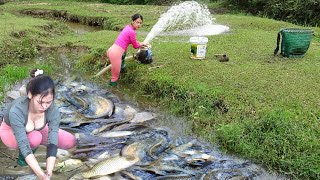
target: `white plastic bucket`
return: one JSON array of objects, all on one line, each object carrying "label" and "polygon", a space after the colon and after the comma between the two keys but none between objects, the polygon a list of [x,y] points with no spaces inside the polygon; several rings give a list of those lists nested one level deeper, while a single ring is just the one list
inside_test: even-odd
[{"label": "white plastic bucket", "polygon": [[207,43],[208,42],[208,38],[206,37],[191,37],[190,40],[191,46],[191,50],[190,48],[191,56],[189,56],[193,59],[205,59]]}]

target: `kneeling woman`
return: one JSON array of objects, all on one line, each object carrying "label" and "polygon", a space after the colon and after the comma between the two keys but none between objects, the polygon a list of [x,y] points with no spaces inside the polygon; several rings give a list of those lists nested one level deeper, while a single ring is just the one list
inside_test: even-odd
[{"label": "kneeling woman", "polygon": [[[18,98],[9,104],[3,118],[0,129],[0,135],[3,142],[7,147],[19,150],[18,164],[22,166],[29,165],[32,170],[40,179],[49,179],[52,175],[57,153],[57,148],[66,149],[73,148],[76,144],[76,140],[75,136],[59,128],[60,112],[54,104],[55,89],[53,80],[49,76],[39,75],[30,80],[26,87],[27,95]],[[47,146],[46,165],[46,173],[41,168],[38,162],[33,154],[40,144]],[[34,73],[37,74],[39,70]]]}]

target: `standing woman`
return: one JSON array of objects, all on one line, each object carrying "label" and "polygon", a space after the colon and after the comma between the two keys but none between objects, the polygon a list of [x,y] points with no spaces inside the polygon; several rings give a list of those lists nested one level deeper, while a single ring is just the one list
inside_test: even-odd
[{"label": "standing woman", "polygon": [[[3,142],[8,148],[19,149],[19,155],[17,163],[21,166],[26,166],[28,165],[39,178],[41,180],[51,179],[56,158],[57,148],[66,149],[73,148],[76,144],[76,139],[74,135],[63,130],[59,129],[60,113],[54,103],[55,89],[53,80],[48,76],[42,75],[41,70],[40,69],[31,71],[32,76],[34,76],[29,82],[26,88],[27,96],[21,96],[9,104],[3,118],[0,128],[0,135]],[[40,144],[47,146],[46,165],[46,171],[44,172],[33,154]]]},{"label": "standing woman", "polygon": [[112,66],[111,67],[111,72],[112,76],[110,82],[109,80],[109,84],[110,86],[114,86],[116,85],[119,78],[121,68],[122,58],[123,54],[125,56],[127,49],[130,44],[136,49],[147,45],[146,43],[137,41],[136,38],[136,34],[135,30],[139,29],[141,26],[143,21],[143,17],[139,14],[135,14],[132,16],[132,20],[131,24],[126,26],[121,32],[117,38],[114,44],[107,50],[106,55],[110,60]]}]

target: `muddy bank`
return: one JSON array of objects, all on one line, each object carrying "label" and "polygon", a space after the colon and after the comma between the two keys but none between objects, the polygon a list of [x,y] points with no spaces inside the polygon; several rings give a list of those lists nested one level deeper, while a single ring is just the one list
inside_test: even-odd
[{"label": "muddy bank", "polygon": [[84,25],[101,27],[103,29],[118,31],[122,29],[122,26],[117,25],[117,22],[107,17],[92,17],[82,16],[71,14],[64,10],[59,10],[39,9],[26,9],[24,10],[20,10],[19,13],[25,15],[42,18],[46,17],[59,19],[60,20],[67,21],[84,24]]}]

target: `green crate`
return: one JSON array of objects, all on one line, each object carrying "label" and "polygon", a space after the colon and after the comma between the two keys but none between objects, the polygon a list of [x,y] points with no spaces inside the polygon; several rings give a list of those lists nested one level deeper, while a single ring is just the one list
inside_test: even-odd
[{"label": "green crate", "polygon": [[278,34],[277,39],[277,47],[275,50],[274,55],[278,54],[280,40],[281,42],[281,49],[280,54],[284,57],[303,57],[304,55],[307,51],[310,45],[311,39],[312,39],[313,31],[312,29],[308,29],[290,28],[282,28]]}]

